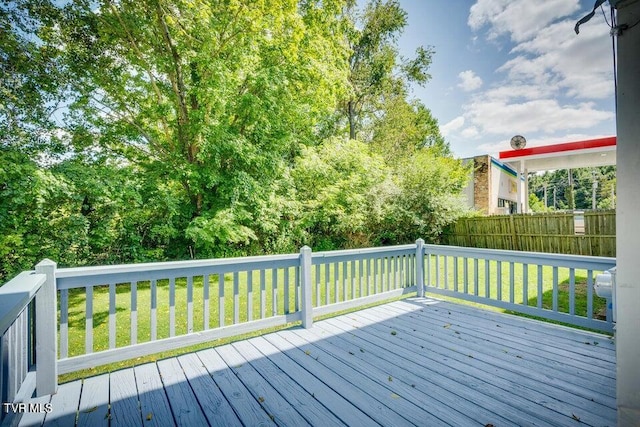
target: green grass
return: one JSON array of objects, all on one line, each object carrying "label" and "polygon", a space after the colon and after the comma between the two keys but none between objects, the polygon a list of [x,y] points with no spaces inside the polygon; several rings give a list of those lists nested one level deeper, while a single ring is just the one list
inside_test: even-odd
[{"label": "green grass", "polygon": [[[372,279],[366,280],[367,273],[373,274],[365,264],[361,274],[359,262],[323,266],[316,272],[315,265],[312,271],[313,283],[318,278],[321,285],[313,288],[312,297],[314,306],[322,305],[345,300],[376,293],[376,286],[381,290],[388,290],[388,278],[404,276],[392,263],[384,265],[385,280],[376,285]],[[261,318],[261,296],[264,292],[264,316],[273,316],[273,282],[269,269],[263,277],[260,271],[240,272],[234,280],[234,274],[226,274],[223,279],[225,300],[224,309],[224,325],[234,324],[233,296],[237,293],[239,323],[249,320],[248,301],[252,303],[251,315],[254,320]],[[216,340],[177,350],[169,351],[63,375],[59,379],[64,382],[222,344],[289,327],[292,324],[235,337]],[[85,341],[86,293],[84,288],[69,290],[69,357],[85,354]],[[93,352],[109,349],[109,286],[96,286],[93,292]],[[116,347],[130,345],[131,311],[131,283],[116,285]],[[151,282],[137,282],[137,343],[151,341]],[[169,337],[170,285],[168,280],[159,280],[157,284],[157,339]],[[496,298],[498,294],[498,268],[496,262],[490,262],[487,267],[481,259],[478,263],[477,295]],[[295,269],[290,267],[288,275],[288,311],[285,303],[284,288],[284,269],[278,270],[275,315],[296,311],[295,286]],[[182,278],[175,281],[175,336],[187,334],[187,280]],[[538,266],[529,266],[527,270],[529,285],[525,288],[521,285],[513,287],[513,302],[535,307],[538,301]],[[204,283],[202,277],[193,277],[193,332],[204,330]],[[220,326],[219,318],[218,275],[210,275],[209,280],[209,329]],[[575,271],[575,315],[586,316],[586,271]],[[558,311],[569,313],[569,269],[559,268]],[[553,269],[545,266],[542,270],[542,304],[544,308],[552,308]],[[439,257],[439,284],[454,288],[454,259],[447,257],[446,277],[444,258]],[[503,262],[501,296],[502,301],[511,301],[509,285],[511,273],[509,263]],[[468,261],[468,294],[476,293],[473,259]],[[606,301],[594,295],[594,317],[597,318],[606,311]],[[457,261],[458,271],[458,290],[463,292],[464,262],[460,257]],[[524,277],[523,265],[517,265],[513,272],[514,282],[522,285]],[[435,259],[431,259],[430,269],[431,283],[435,282],[436,272]],[[252,282],[252,296],[249,297],[249,282]],[[331,317],[340,314],[336,313],[325,317]],[[351,272],[355,275],[352,283]]]}]

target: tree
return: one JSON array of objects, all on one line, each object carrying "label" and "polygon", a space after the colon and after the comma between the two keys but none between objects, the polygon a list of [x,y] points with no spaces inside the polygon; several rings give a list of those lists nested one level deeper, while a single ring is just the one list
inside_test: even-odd
[{"label": "tree", "polygon": [[392,181],[391,169],[385,165],[382,157],[372,152],[367,144],[354,140],[344,140],[340,138],[333,138],[316,147],[308,147],[303,150],[291,174],[300,206],[299,225],[304,230],[305,242],[319,249],[330,249],[369,246],[373,240],[374,224],[380,221],[385,207],[392,202],[385,189],[390,187],[394,193],[396,187]]},{"label": "tree", "polygon": [[469,168],[462,165],[462,161],[448,157],[441,157],[437,150],[424,149],[417,152],[410,158],[402,162],[396,172],[400,194],[394,201],[394,205],[385,218],[378,235],[383,239],[380,243],[409,243],[420,237],[430,242],[437,242],[441,233],[445,227],[467,212],[467,208],[461,191],[468,182]]},{"label": "tree", "polygon": [[410,83],[424,84],[431,78],[427,71],[432,61],[433,49],[421,47],[417,49],[415,58],[409,59],[401,58],[395,45],[399,35],[406,24],[406,14],[397,0],[371,0],[360,17],[352,7],[350,11],[353,25],[349,34],[349,42],[352,52],[349,58],[349,75],[350,93],[342,103],[342,111],[347,120],[350,139],[356,139],[374,110],[373,105],[382,96],[396,95],[405,98]]},{"label": "tree", "polygon": [[40,43],[38,37],[52,21],[52,7],[46,2],[32,2],[19,0],[0,4],[0,89],[0,147],[9,148],[34,155],[40,152],[46,146],[51,154],[52,142],[57,142],[54,123],[52,116],[59,106],[59,96],[61,85],[61,79],[55,58],[55,49]]},{"label": "tree", "polygon": [[332,109],[346,82],[346,46],[332,33],[339,30],[338,21],[342,2],[306,1],[299,10],[295,0],[281,0],[267,4],[237,0],[205,2],[132,1],[89,3],[78,0],[64,6],[43,40],[50,47],[57,46],[72,88],[70,94],[74,97],[66,123],[73,136],[73,148],[101,156],[112,156],[137,165],[151,182],[172,182],[176,197],[182,199],[179,228],[187,231],[183,249],[213,254],[222,240],[242,244],[256,237],[251,227],[256,207],[269,196],[265,191],[282,173],[297,151],[300,143],[309,143],[320,118]]}]

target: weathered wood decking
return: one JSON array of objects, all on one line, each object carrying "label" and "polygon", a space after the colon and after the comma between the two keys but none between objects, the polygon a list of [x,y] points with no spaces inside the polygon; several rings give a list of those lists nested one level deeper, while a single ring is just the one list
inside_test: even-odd
[{"label": "weathered wood decking", "polygon": [[558,426],[569,425],[615,426],[616,422],[614,343],[608,337],[440,301],[416,298],[396,302],[317,322],[312,329],[296,328],[86,379],[61,385],[56,395],[33,400],[41,403],[50,402],[54,410],[48,414],[26,414],[20,425],[88,425],[177,425],[194,426],[217,425],[351,425],[419,426],[526,425]]}]

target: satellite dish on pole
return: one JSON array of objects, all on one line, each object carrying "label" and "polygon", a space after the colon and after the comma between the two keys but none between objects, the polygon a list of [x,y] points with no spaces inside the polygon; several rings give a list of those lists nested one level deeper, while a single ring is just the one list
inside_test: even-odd
[{"label": "satellite dish on pole", "polygon": [[516,135],[511,138],[510,143],[512,148],[516,150],[518,150],[523,149],[526,145],[526,139],[521,135]]}]

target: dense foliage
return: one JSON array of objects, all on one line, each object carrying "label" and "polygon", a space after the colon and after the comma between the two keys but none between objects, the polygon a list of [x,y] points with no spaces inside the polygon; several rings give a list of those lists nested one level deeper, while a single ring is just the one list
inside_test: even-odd
[{"label": "dense foliage", "polygon": [[[545,172],[541,174],[531,174],[529,178],[530,208],[535,212],[555,210],[590,209],[594,208],[594,184],[595,186],[595,209],[615,209],[616,166],[602,166],[604,167],[589,168],[567,169]],[[546,193],[546,206],[545,203],[545,191]]]},{"label": "dense foliage", "polygon": [[419,237],[437,241],[442,227],[464,212],[458,196],[468,174],[459,161],[453,159],[428,108],[410,96],[410,83],[426,84],[433,51],[430,47],[418,49],[415,58],[400,58],[395,43],[407,20],[397,1],[375,0],[359,11],[352,0],[285,0],[269,1],[223,0],[110,2],[19,0],[0,4],[0,56],[2,73],[0,115],[0,281],[48,256],[63,266],[297,251],[302,244],[327,249],[410,242]]}]

